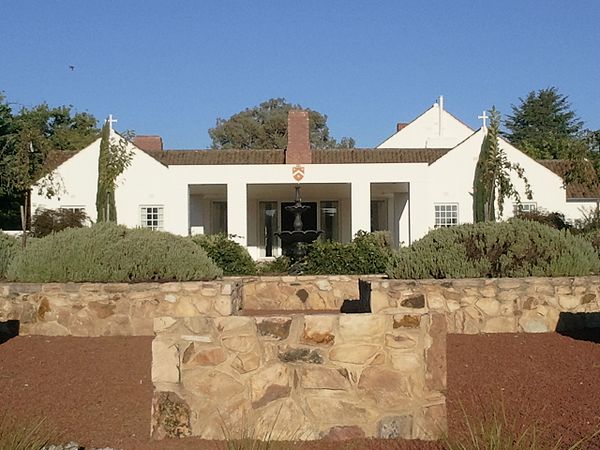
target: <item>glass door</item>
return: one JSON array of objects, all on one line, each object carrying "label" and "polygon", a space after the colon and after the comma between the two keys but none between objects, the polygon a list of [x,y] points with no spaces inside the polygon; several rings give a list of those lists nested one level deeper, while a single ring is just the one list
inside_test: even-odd
[{"label": "glass door", "polygon": [[323,232],[322,239],[329,241],[340,241],[339,232],[339,208],[338,201],[320,201],[320,225]]},{"label": "glass door", "polygon": [[278,230],[278,215],[277,202],[261,202],[259,204],[259,241],[260,257],[271,257],[275,256],[278,245],[278,240],[274,233]]}]

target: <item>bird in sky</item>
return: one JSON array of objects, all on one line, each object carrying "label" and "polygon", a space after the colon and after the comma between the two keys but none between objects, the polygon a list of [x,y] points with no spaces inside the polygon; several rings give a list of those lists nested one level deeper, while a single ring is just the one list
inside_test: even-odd
[{"label": "bird in sky", "polygon": [[75,67],[74,65],[69,65],[69,69],[72,71],[74,71]]}]

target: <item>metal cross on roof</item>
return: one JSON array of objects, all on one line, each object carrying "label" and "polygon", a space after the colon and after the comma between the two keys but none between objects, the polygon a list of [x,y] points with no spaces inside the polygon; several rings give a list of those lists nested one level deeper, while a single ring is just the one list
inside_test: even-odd
[{"label": "metal cross on roof", "polygon": [[483,123],[483,128],[485,128],[487,127],[486,122],[486,120],[490,117],[486,115],[486,111],[484,110],[481,116],[478,116],[478,119],[482,119]]},{"label": "metal cross on roof", "polygon": [[114,117],[110,113],[106,121],[109,125],[109,129],[113,130],[112,129],[112,124],[117,122],[117,120],[112,118]]}]

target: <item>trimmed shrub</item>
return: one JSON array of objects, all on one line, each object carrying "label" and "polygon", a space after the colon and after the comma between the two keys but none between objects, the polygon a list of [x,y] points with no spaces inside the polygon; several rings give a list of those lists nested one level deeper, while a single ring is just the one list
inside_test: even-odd
[{"label": "trimmed shrub", "polygon": [[228,238],[227,234],[219,233],[221,234],[203,235],[196,235],[192,237],[193,242],[200,246],[216,264],[219,267],[223,270],[223,274],[229,276],[252,275],[256,273],[256,266],[254,261],[246,249],[236,242]]},{"label": "trimmed shrub", "polygon": [[8,267],[18,252],[20,248],[20,242],[12,236],[0,232],[0,279],[5,278]]},{"label": "trimmed shrub", "polygon": [[270,261],[266,261],[260,262],[256,264],[257,274],[260,275],[274,275],[287,274],[290,267],[290,259],[284,256],[280,256]]},{"label": "trimmed shrub", "polygon": [[559,231],[539,223],[517,219],[512,219],[506,222],[470,224],[434,230],[410,247],[402,249],[393,257],[387,272],[390,278],[404,279],[494,277],[561,276],[583,276],[596,272],[600,267],[600,257],[590,243],[579,237],[571,235],[569,231]]},{"label": "trimmed shrub", "polygon": [[600,254],[600,230],[592,230],[590,231],[584,232],[578,236],[582,236],[581,237],[591,243],[598,253]]},{"label": "trimmed shrub", "polygon": [[32,236],[40,238],[48,235],[54,232],[58,232],[68,228],[79,228],[84,227],[89,216],[83,211],[78,211],[60,208],[55,210],[51,209],[38,208],[35,212],[32,218],[31,229]]},{"label": "trimmed shrub", "polygon": [[70,228],[35,241],[17,255],[9,267],[7,277],[11,280],[27,282],[83,282],[87,281],[104,282],[179,281],[213,279],[221,275],[221,270],[210,260],[205,251],[186,238],[163,232],[146,229],[131,229],[111,223],[101,223],[88,228]]},{"label": "trimmed shrub", "polygon": [[306,258],[302,266],[303,272],[307,274],[374,274],[385,273],[392,254],[391,249],[389,235],[384,232],[370,233],[359,231],[351,243],[343,243],[327,241],[318,241],[308,246]]},{"label": "trimmed shrub", "polygon": [[518,211],[515,216],[517,218],[537,222],[551,227],[559,230],[563,230],[570,229],[571,225],[567,221],[563,213],[555,212],[549,212],[537,210],[533,211],[526,212]]}]

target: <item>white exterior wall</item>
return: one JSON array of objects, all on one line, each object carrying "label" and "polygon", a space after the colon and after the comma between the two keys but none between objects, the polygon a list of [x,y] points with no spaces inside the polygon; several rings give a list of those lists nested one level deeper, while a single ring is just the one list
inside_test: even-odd
[{"label": "white exterior wall", "polygon": [[[438,143],[461,140],[457,146],[432,164],[306,164],[302,183],[305,187],[303,201],[338,200],[340,207],[340,229],[342,240],[348,241],[358,230],[370,230],[370,201],[373,197],[373,184],[405,184],[401,191],[378,191],[388,202],[388,225],[395,239],[406,246],[423,236],[435,226],[434,207],[436,203],[458,203],[459,223],[472,222],[472,196],[474,172],[484,136],[484,129],[475,132],[442,109],[442,138],[438,134],[440,108],[436,105],[379,147],[430,148]],[[292,175],[292,165],[174,165],[166,167],[132,144],[128,144],[133,154],[132,163],[117,180],[116,198],[118,222],[130,227],[140,226],[140,206],[162,206],[164,210],[164,230],[181,235],[189,235],[191,225],[203,225],[205,232],[210,226],[210,199],[203,197],[197,185],[220,185],[223,189],[223,200],[227,199],[228,233],[236,235],[236,240],[248,246],[252,257],[259,258],[258,239],[258,201],[293,201],[293,187],[296,183]],[[59,197],[48,199],[32,191],[32,207],[58,208],[68,206],[82,206],[94,222],[96,218],[97,167],[100,143],[99,139],[55,169],[56,178],[62,180],[64,191]],[[597,205],[594,201],[567,202],[562,178],[502,140],[501,145],[511,162],[521,164],[533,190],[533,201],[539,209],[563,212],[568,220],[577,220]],[[515,175],[513,181],[520,191],[523,203],[527,201],[522,181]],[[512,216],[514,199],[506,199],[504,218]],[[289,186],[289,192],[270,190],[269,185]],[[253,190],[258,184],[263,190]]]},{"label": "white exterior wall", "polygon": [[[117,209],[118,222],[130,227],[139,227],[141,223],[140,206],[164,206],[164,225],[165,229],[173,227],[176,221],[170,210],[171,196],[170,188],[174,184],[170,178],[171,174],[168,168],[161,164],[144,152],[129,144],[127,149],[133,152],[133,157],[130,165],[116,181],[115,201]],[[97,180],[90,180],[95,186]]]},{"label": "white exterior wall", "polygon": [[[165,229],[171,229],[176,228],[177,218],[168,212],[175,187],[171,180],[168,168],[137,148],[132,144],[128,142],[128,148],[133,154],[131,164],[116,181],[115,199],[117,208],[117,217],[119,222],[129,227],[135,227],[140,226],[140,205],[165,205]],[[61,195],[48,199],[42,195],[38,194],[34,187],[32,194],[32,211],[39,207],[54,209],[67,206],[83,206],[90,219],[95,222],[97,217],[96,206],[96,201],[98,170],[98,159],[101,139],[98,139],[68,160],[54,171],[55,179],[62,181]]]},{"label": "white exterior wall", "polygon": [[[436,102],[432,107],[401,130],[397,132],[380,144],[377,148],[403,148],[407,149],[428,148],[452,148],[471,135],[475,131],[460,121],[443,109],[442,110]],[[441,130],[440,127],[440,118],[441,120]]]},{"label": "white exterior wall", "polygon": [[[434,227],[434,204],[439,203],[459,203],[459,223],[469,223],[473,221],[472,203],[473,183],[476,166],[485,132],[481,129],[468,139],[432,164],[429,173],[431,200],[431,209],[428,215],[430,228]],[[500,145],[505,152],[509,161],[519,164],[524,170],[524,175],[527,179],[532,189],[533,198],[529,201],[526,196],[524,182],[513,172],[511,179],[521,197],[521,202],[535,202],[538,209],[563,212],[567,219],[573,220],[582,217],[577,207],[566,201],[566,192],[563,186],[563,180],[556,174],[518,150],[501,138]],[[503,219],[513,216],[514,198],[505,199]]]},{"label": "white exterior wall", "polygon": [[31,200],[32,212],[41,207],[49,209],[57,209],[61,207],[70,206],[84,207],[87,214],[94,222],[96,218],[96,209],[95,205],[97,188],[98,162],[100,139],[98,139],[65,162],[60,167],[54,171],[54,178],[60,185],[59,194],[49,199],[39,194],[36,188],[32,188]]}]

